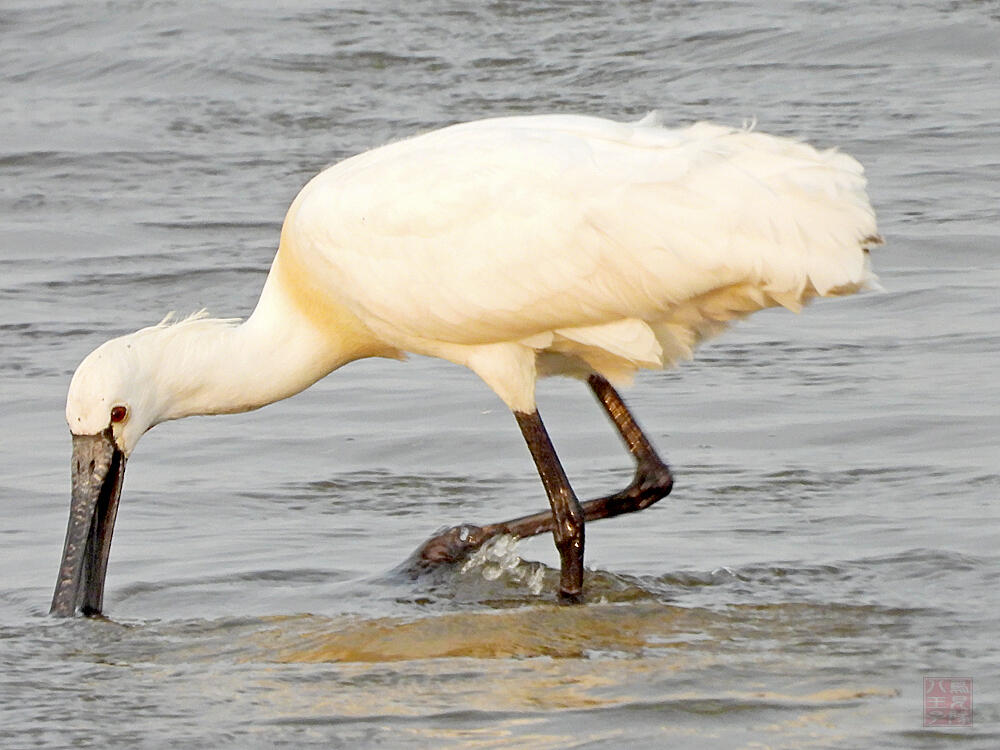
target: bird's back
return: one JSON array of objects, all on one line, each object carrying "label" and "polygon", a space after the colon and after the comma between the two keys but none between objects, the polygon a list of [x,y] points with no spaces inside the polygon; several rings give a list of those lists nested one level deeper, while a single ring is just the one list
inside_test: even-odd
[{"label": "bird's back", "polygon": [[680,129],[663,129],[652,116],[631,124],[577,116],[537,116],[488,120],[454,126],[376,149],[328,168],[305,187],[289,210],[280,251],[317,270],[317,284],[391,345],[420,351],[420,342],[472,347],[519,341],[541,353],[542,370],[565,371],[581,361],[613,378],[626,376],[637,367],[660,367],[689,355],[699,340],[737,317],[777,303],[795,309],[814,296],[853,292],[872,280],[864,248],[879,241],[860,164],[846,155],[763,134],[702,123]]}]

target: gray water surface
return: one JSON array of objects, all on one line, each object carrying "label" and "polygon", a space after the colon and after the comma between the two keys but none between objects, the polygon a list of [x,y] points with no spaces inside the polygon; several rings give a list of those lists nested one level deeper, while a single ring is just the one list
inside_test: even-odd
[{"label": "gray water surface", "polygon": [[[337,3],[5,0],[0,12],[0,747],[28,747],[921,748],[998,746],[998,418],[1000,414],[1000,3],[499,2]],[[578,112],[635,119],[654,107],[679,124],[708,118],[840,147],[863,161],[887,246],[874,256],[885,292],[817,303],[799,317],[782,310],[760,313],[709,345],[679,371],[645,374],[625,396],[677,472],[673,495],[640,515],[596,524],[588,530],[588,604],[565,608],[554,603],[557,559],[549,539],[499,544],[463,564],[412,576],[403,563],[435,529],[462,521],[487,522],[540,509],[545,499],[512,417],[475,375],[437,360],[356,362],[294,398],[254,413],[163,424],[145,437],[129,463],[105,598],[107,620],[55,620],[46,616],[67,519],[69,442],[62,411],[68,379],[82,357],[107,338],[153,323],[170,310],[242,317],[252,309],[275,249],[284,210],[308,177],[333,161],[395,138],[461,120],[524,112]],[[584,387],[573,381],[548,381],[539,387],[539,405],[580,496],[616,489],[631,475],[629,461]],[[921,727],[923,676],[974,678],[975,726],[934,730]]]}]

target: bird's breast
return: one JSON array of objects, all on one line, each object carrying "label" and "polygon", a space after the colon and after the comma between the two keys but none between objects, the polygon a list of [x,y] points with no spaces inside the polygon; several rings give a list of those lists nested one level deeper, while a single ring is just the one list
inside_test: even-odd
[{"label": "bird's breast", "polygon": [[345,361],[373,356],[399,358],[401,353],[369,328],[347,305],[335,285],[331,284],[321,265],[323,259],[305,256],[284,233],[270,272],[267,283],[303,318],[324,337]]}]

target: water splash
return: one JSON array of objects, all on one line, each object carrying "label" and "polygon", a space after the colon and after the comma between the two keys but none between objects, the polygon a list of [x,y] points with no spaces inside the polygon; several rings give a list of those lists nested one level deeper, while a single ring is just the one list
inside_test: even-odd
[{"label": "water splash", "polygon": [[465,574],[476,571],[487,581],[497,581],[503,578],[506,582],[524,586],[535,596],[542,593],[544,585],[545,566],[540,563],[525,561],[516,553],[520,540],[512,535],[501,535],[489,541],[473,553],[463,564],[460,573]]}]

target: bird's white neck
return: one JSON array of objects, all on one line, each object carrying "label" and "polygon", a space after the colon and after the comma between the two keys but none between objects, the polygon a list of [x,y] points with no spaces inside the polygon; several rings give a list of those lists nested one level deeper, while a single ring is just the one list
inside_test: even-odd
[{"label": "bird's white neck", "polygon": [[153,377],[160,381],[158,390],[163,396],[159,422],[194,415],[234,413],[252,410],[296,394],[347,362],[367,356],[395,356],[395,351],[388,349],[366,331],[359,337],[357,320],[343,310],[320,319],[302,307],[301,301],[289,293],[279,258],[273,267],[254,313],[243,324],[207,319],[178,324],[164,335],[161,367]]},{"label": "bird's white neck", "polygon": [[240,325],[220,320],[207,319],[177,324],[177,330],[165,333],[161,364],[152,377],[158,384],[157,391],[163,399],[158,422],[194,415],[234,413],[252,410],[298,393],[341,364],[301,330],[283,332],[252,318]]}]

